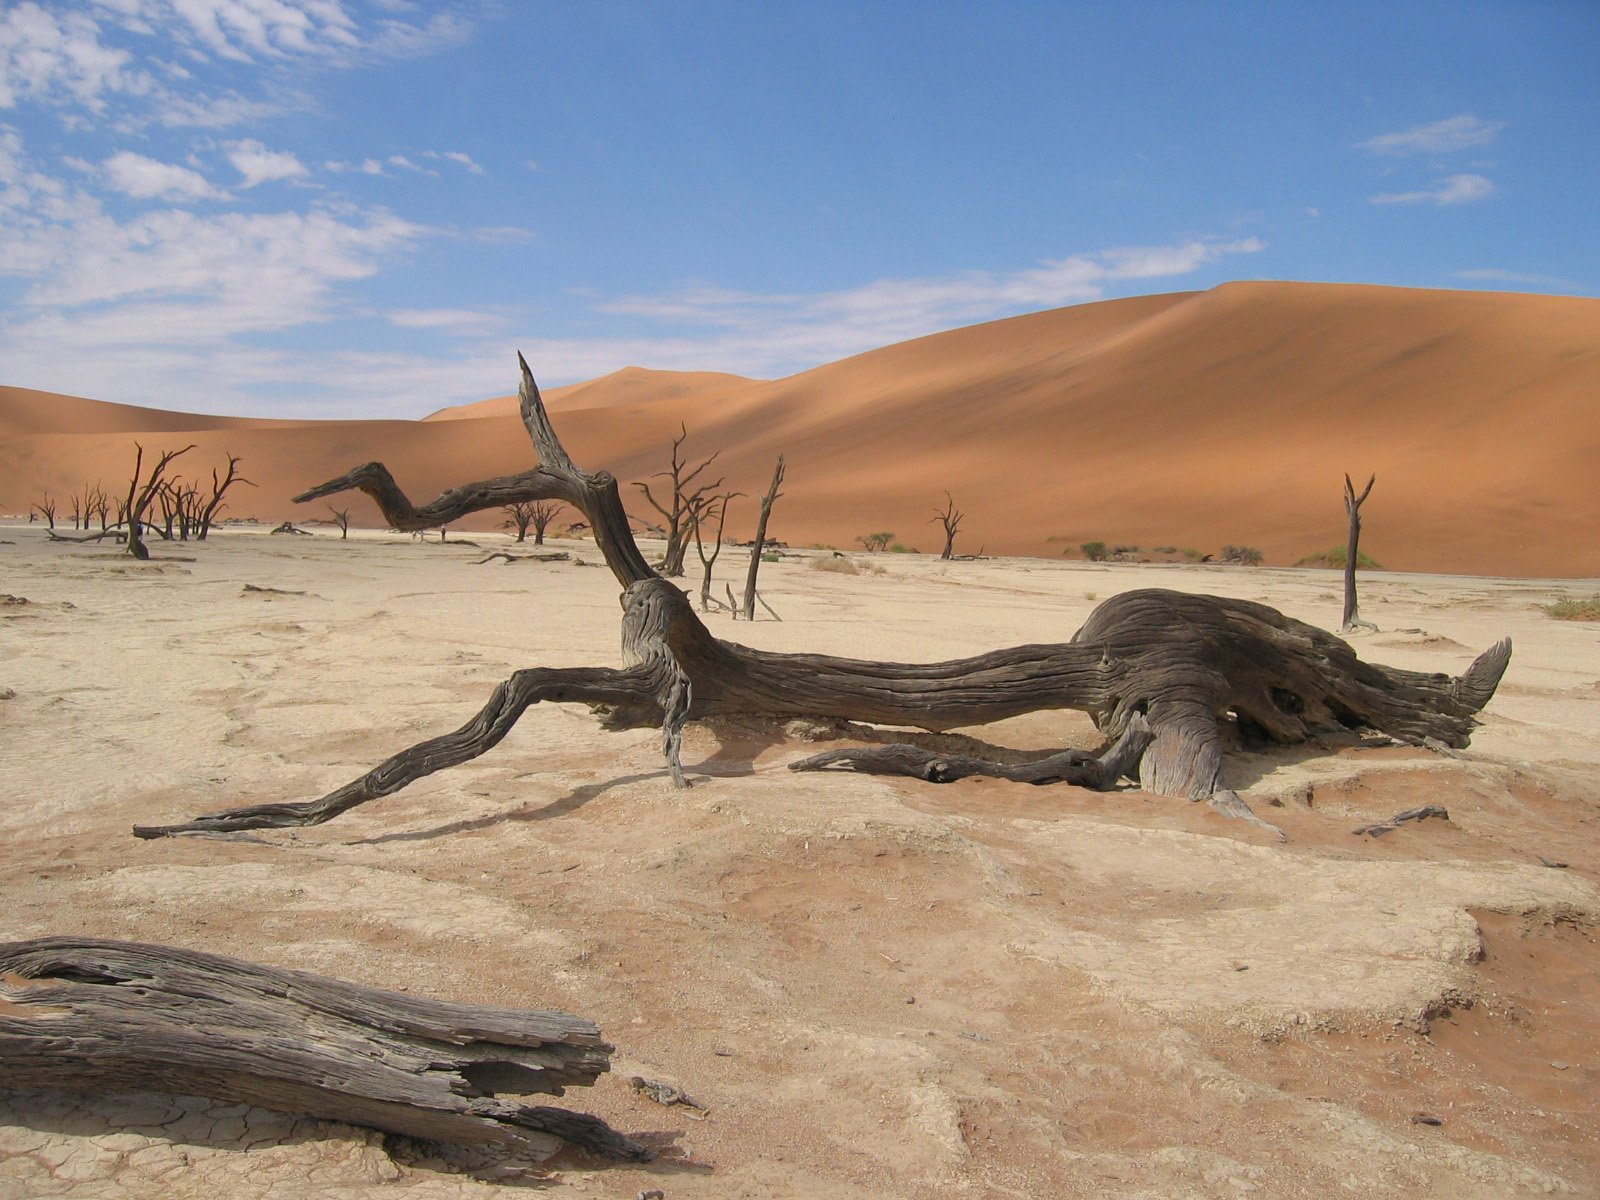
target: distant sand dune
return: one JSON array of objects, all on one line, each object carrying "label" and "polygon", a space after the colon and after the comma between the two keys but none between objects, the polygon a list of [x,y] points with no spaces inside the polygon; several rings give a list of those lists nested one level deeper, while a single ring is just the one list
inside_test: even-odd
[{"label": "distant sand dune", "polygon": [[[948,489],[968,515],[957,550],[1052,557],[1087,540],[1218,550],[1225,543],[1252,544],[1281,565],[1343,541],[1342,475],[1377,473],[1362,546],[1387,567],[1425,571],[1571,577],[1600,575],[1600,489],[1594,488],[1600,441],[1600,302],[1595,299],[1254,281],[1188,293],[1103,302],[1018,317],[917,339],[770,382],[723,374],[629,370],[549,393],[574,458],[631,482],[662,469],[671,436],[686,425],[691,457],[722,451],[716,470],[745,493],[760,491],[779,452],[790,466],[773,533],[790,542],[853,546],[856,534],[888,528],[906,545],[939,549],[931,512]],[[60,496],[86,481],[125,479],[135,434],[149,446],[195,441],[186,470],[203,474],[231,450],[260,489],[242,492],[229,511],[273,520],[319,515],[289,504],[290,495],[370,458],[385,460],[415,500],[445,487],[532,466],[513,399],[502,397],[439,412],[422,421],[281,422],[193,416],[0,387],[0,511],[22,511],[48,489]],[[748,499],[729,514],[733,532],[747,534],[755,506]],[[357,497],[354,516],[375,523],[375,510]]]}]

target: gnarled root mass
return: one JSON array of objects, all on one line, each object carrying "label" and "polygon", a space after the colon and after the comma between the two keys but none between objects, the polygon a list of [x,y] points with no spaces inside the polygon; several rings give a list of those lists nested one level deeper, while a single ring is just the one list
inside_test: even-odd
[{"label": "gnarled root mass", "polygon": [[643,1161],[650,1151],[590,1115],[496,1099],[497,1092],[562,1094],[568,1086],[588,1086],[609,1069],[611,1049],[591,1022],[567,1013],[454,1004],[383,991],[315,975],[159,945],[98,940],[48,938],[0,945],[0,1077],[8,1088],[56,1089],[96,1094],[148,1091],[200,1096],[381,1129],[436,1141],[497,1144],[544,1158],[564,1141],[612,1157]]},{"label": "gnarled root mass", "polygon": [[[1068,643],[1017,647],[941,663],[906,664],[760,651],[713,637],[682,592],[651,570],[635,544],[612,476],[575,467],[554,434],[528,366],[522,361],[521,412],[542,464],[533,471],[453,488],[425,506],[414,506],[381,463],[369,463],[296,498],[305,502],[356,487],[372,498],[395,529],[433,528],[475,511],[540,499],[560,499],[583,511],[622,590],[622,669],[521,670],[498,688],[487,707],[462,729],[407,750],[320,801],[229,810],[179,825],[138,827],[140,837],[318,823],[430,773],[475,757],[494,746],[528,706],[544,700],[604,706],[610,727],[660,726],[671,776],[684,785],[678,750],[685,721],[720,715],[829,718],[942,731],[1064,707],[1087,712],[1109,743],[1101,758],[1070,751],[1034,766],[1038,779],[1109,788],[1120,775],[1134,776],[1147,792],[1216,801],[1219,810],[1242,816],[1249,811],[1224,785],[1225,727],[1259,740],[1292,744],[1329,730],[1372,729],[1409,743],[1463,747],[1510,660],[1509,640],[1493,645],[1460,676],[1411,672],[1363,662],[1343,640],[1258,603],[1154,589],[1126,593],[1103,602]],[[974,774],[1029,780],[1028,770],[893,747],[818,756],[797,767],[848,766],[935,779]]]}]

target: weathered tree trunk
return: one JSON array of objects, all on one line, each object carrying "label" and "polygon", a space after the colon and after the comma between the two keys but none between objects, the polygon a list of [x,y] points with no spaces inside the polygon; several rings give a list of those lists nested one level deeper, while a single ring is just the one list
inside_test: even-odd
[{"label": "weathered tree trunk", "polygon": [[1361,527],[1360,508],[1370,493],[1375,482],[1374,473],[1360,496],[1356,497],[1350,476],[1346,473],[1344,496],[1349,522],[1346,562],[1344,573],[1344,602],[1341,632],[1348,633],[1360,629],[1376,630],[1376,626],[1359,618],[1355,577],[1357,568],[1359,540]]},{"label": "weathered tree trunk", "polygon": [[[542,461],[537,470],[453,488],[423,507],[412,506],[383,465],[372,462],[296,498],[305,502],[356,486],[374,500],[395,529],[418,529],[519,500],[553,497],[587,514],[598,546],[623,589],[622,668],[536,668],[519,671],[498,687],[487,705],[461,729],[400,752],[362,777],[316,801],[235,808],[178,825],[135,827],[138,837],[315,824],[494,747],[530,705],[546,701],[604,705],[608,728],[660,726],[672,778],[684,784],[678,753],[684,721],[721,715],[830,718],[943,731],[1053,708],[1085,710],[1110,742],[1147,722],[1151,741],[1138,755],[1138,780],[1148,792],[1213,800],[1235,816],[1249,813],[1223,783],[1224,750],[1234,736],[1294,744],[1324,730],[1371,728],[1416,745],[1430,739],[1462,748],[1510,660],[1510,641],[1499,642],[1456,678],[1362,663],[1345,641],[1258,603],[1154,589],[1127,593],[1103,601],[1069,643],[1023,646],[945,662],[905,664],[762,651],[719,640],[699,620],[684,593],[650,569],[632,539],[612,476],[575,468],[557,439],[524,362],[521,413]],[[769,497],[782,479],[781,459]]]},{"label": "weathered tree trunk", "polygon": [[610,1047],[591,1022],[565,1013],[453,1004],[382,991],[320,976],[164,946],[100,940],[47,938],[0,945],[0,1079],[7,1088],[41,1088],[93,1093],[153,1091],[208,1097],[382,1129],[431,1140],[500,1144],[545,1156],[558,1147],[558,1139],[623,1158],[645,1159],[646,1149],[589,1115],[495,1099],[497,1092],[561,1094],[568,1086],[587,1086],[609,1069]]},{"label": "weathered tree trunk", "polygon": [[744,619],[749,622],[754,619],[757,579],[771,511],[776,499],[780,496],[778,489],[783,480],[785,472],[785,460],[781,454],[777,460],[774,473],[768,491],[762,499],[748,569],[742,607]]}]

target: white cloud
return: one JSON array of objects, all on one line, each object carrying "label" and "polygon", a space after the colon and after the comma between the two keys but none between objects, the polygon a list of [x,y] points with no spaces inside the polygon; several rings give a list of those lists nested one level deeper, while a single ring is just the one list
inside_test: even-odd
[{"label": "white cloud", "polygon": [[421,174],[432,176],[437,176],[437,172],[432,171],[415,163],[405,156],[396,154],[391,156],[386,160],[386,164],[399,168]]},{"label": "white cloud", "polygon": [[626,297],[599,305],[600,311],[751,332],[783,352],[765,356],[769,362],[787,357],[818,361],[976,321],[1101,298],[1109,285],[1119,281],[1181,276],[1230,254],[1259,252],[1266,243],[1251,238],[1232,242],[1194,241],[1173,246],[1123,248],[1051,261],[1013,272],[974,271],[946,277],[880,280],[848,290],[817,295],[752,294],[705,287],[691,288],[674,295]]},{"label": "white cloud", "polygon": [[241,176],[240,188],[250,189],[264,183],[305,177],[309,173],[307,168],[292,152],[272,151],[259,141],[248,139],[229,144],[225,155]]},{"label": "white cloud", "polygon": [[[317,207],[308,212],[201,214],[171,207],[120,220],[81,187],[70,186],[31,167],[15,130],[0,128],[0,274],[24,280],[27,288],[0,328],[0,361],[21,362],[31,350],[46,358],[102,348],[133,349],[221,343],[240,334],[274,330],[330,319],[337,287],[375,275],[383,260],[434,232],[379,209]],[[102,169],[117,187],[135,196],[199,196],[215,189],[194,171],[124,152],[108,160]]]},{"label": "white cloud", "polygon": [[1359,143],[1359,147],[1375,153],[1388,155],[1443,154],[1490,144],[1507,122],[1486,122],[1468,113],[1433,123],[1375,137]]},{"label": "white cloud", "polygon": [[1408,192],[1379,194],[1370,198],[1370,202],[1376,204],[1430,204],[1440,207],[1476,202],[1484,199],[1495,191],[1495,184],[1485,176],[1474,174],[1456,174],[1443,179],[1433,188]]},{"label": "white cloud", "polygon": [[132,54],[101,43],[99,26],[86,12],[59,12],[44,8],[33,0],[25,0],[0,11],[0,108],[11,108],[23,100],[74,101],[96,112],[102,111],[107,93],[148,93],[154,86],[149,74],[131,66]]},{"label": "white cloud", "polygon": [[457,335],[483,335],[503,328],[507,320],[501,315],[474,309],[453,308],[449,309],[404,309],[392,311],[387,314],[388,321],[397,327],[415,329],[433,329]]},{"label": "white cloud", "polygon": [[28,101],[57,106],[69,124],[78,121],[74,108],[104,117],[115,102],[122,124],[136,125],[154,120],[167,125],[219,128],[274,111],[278,105],[225,86],[210,96],[193,83],[193,71],[176,63],[178,58],[238,77],[243,66],[302,64],[346,68],[377,59],[419,56],[464,41],[474,26],[453,8],[420,19],[355,14],[344,0],[51,0],[0,4],[0,110]]},{"label": "white cloud", "polygon": [[108,185],[128,196],[137,199],[160,198],[178,200],[228,199],[227,193],[214,187],[198,172],[183,166],[161,162],[130,151],[122,151],[103,161],[102,168]]},{"label": "white cloud", "polygon": [[485,174],[484,168],[464,152],[456,151],[423,151],[422,157],[452,161],[464,166],[468,171],[474,174]]}]

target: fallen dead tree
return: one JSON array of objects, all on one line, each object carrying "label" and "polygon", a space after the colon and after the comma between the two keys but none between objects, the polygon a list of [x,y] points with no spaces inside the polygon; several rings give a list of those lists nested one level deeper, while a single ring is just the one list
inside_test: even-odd
[{"label": "fallen dead tree", "polygon": [[588,1086],[609,1069],[611,1049],[591,1022],[566,1013],[454,1004],[387,992],[325,977],[158,945],[72,938],[48,938],[0,945],[0,1078],[8,1089],[55,1089],[96,1094],[149,1091],[198,1096],[361,1125],[436,1141],[495,1144],[546,1157],[564,1141],[607,1155],[642,1161],[650,1152],[591,1115],[497,1100],[497,1092],[559,1094],[568,1086]]},{"label": "fallen dead tree", "polygon": [[175,825],[134,827],[140,838],[316,824],[492,749],[533,703],[588,703],[610,728],[660,727],[672,780],[686,786],[679,757],[684,722],[719,715],[832,718],[941,732],[1042,710],[1068,708],[1087,712],[1110,743],[1145,722],[1150,740],[1127,769],[1148,792],[1210,800],[1226,813],[1249,812],[1224,783],[1224,750],[1231,733],[1291,744],[1327,731],[1370,728],[1407,742],[1463,747],[1510,660],[1509,640],[1492,646],[1458,677],[1365,664],[1342,639],[1252,602],[1158,590],[1130,592],[1104,601],[1069,643],[1022,646],[946,662],[907,664],[761,651],[718,639],[700,621],[683,592],[651,570],[635,543],[612,476],[575,467],[552,429],[532,375],[522,361],[521,413],[541,463],[535,470],[451,488],[429,504],[414,506],[381,463],[370,462],[295,498],[304,503],[356,488],[371,497],[395,529],[426,530],[485,509],[536,499],[561,500],[585,513],[596,543],[622,588],[622,667],[524,668],[499,685],[482,710],[461,728],[402,751],[352,782],[315,801],[244,806]]}]

